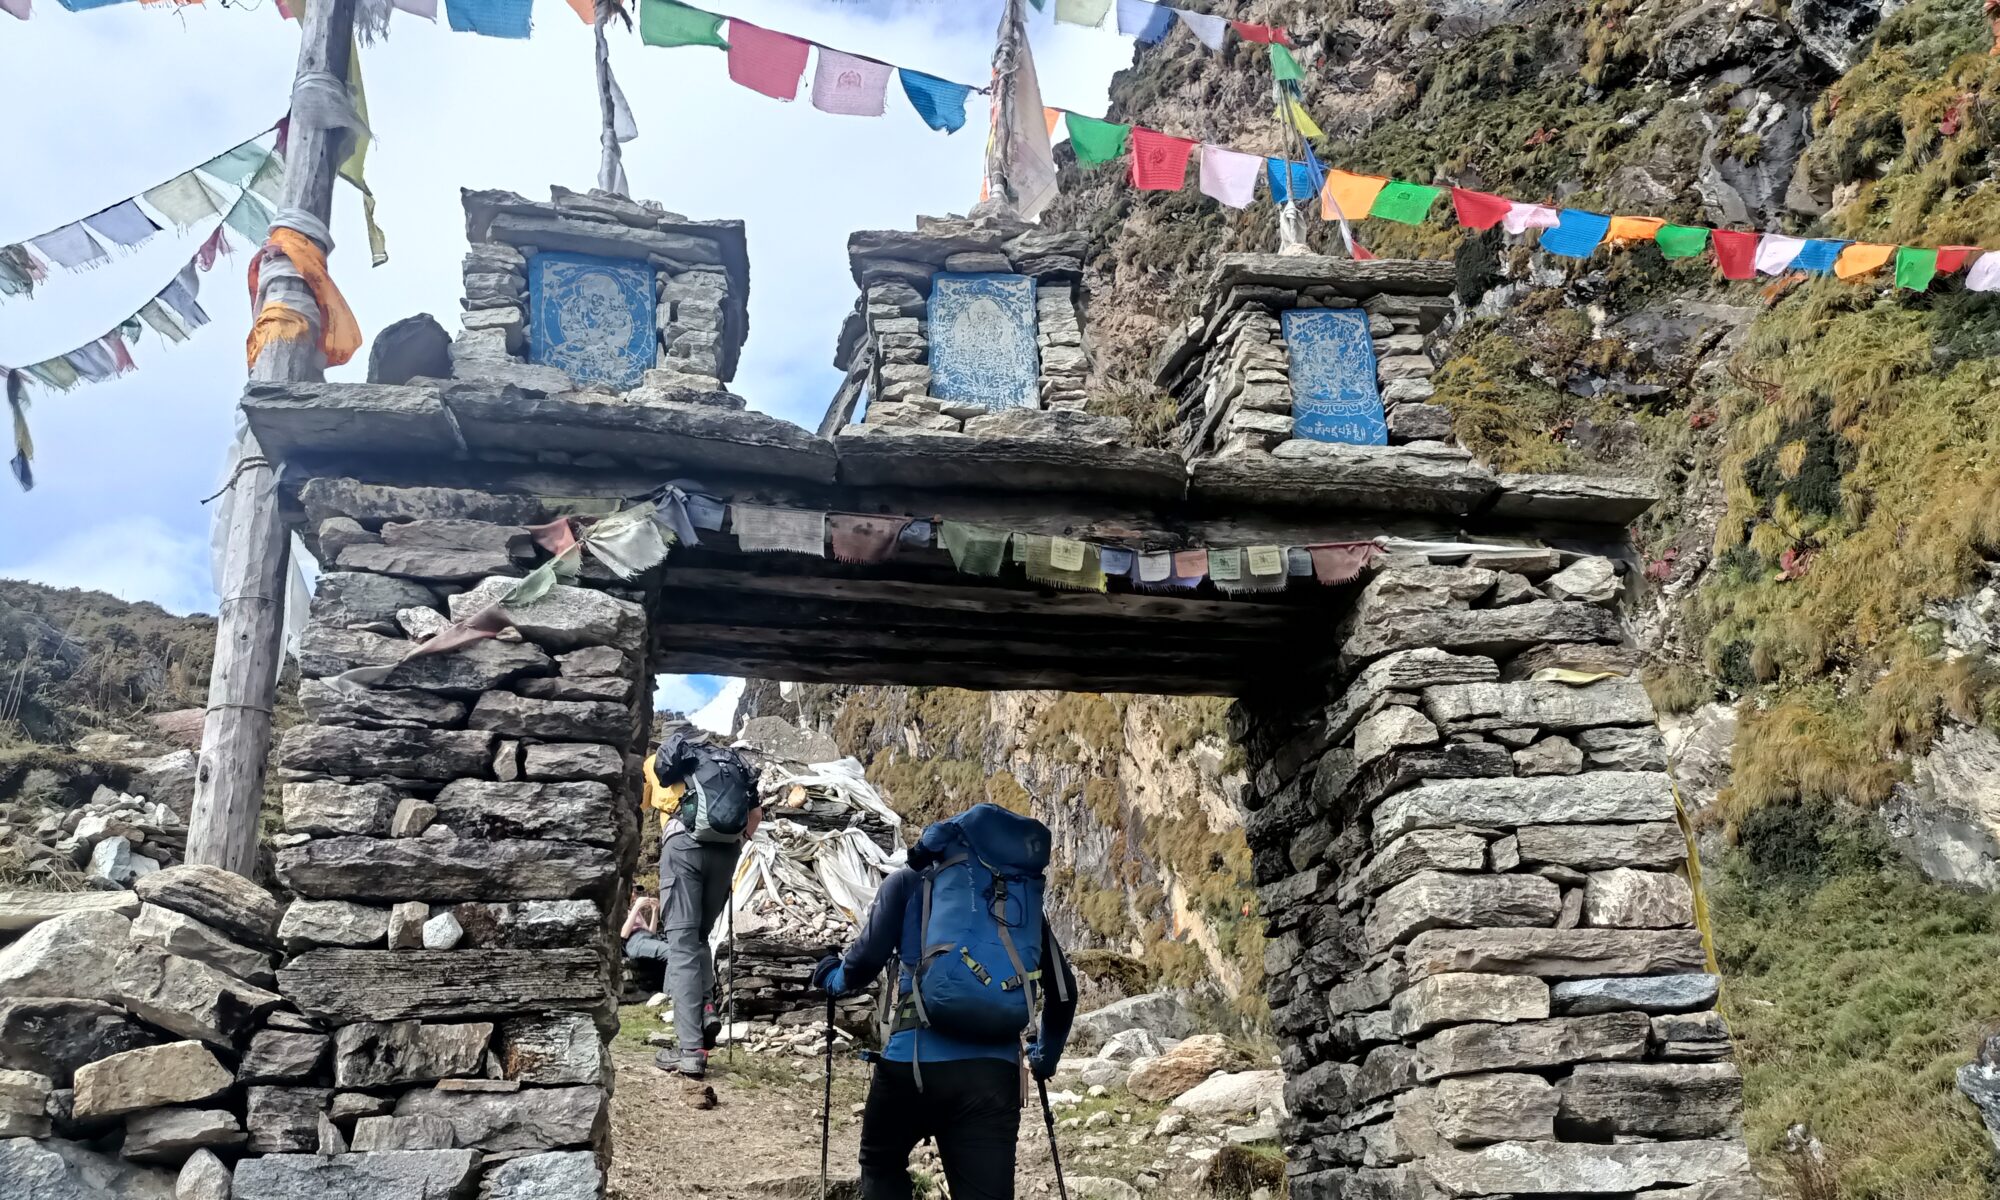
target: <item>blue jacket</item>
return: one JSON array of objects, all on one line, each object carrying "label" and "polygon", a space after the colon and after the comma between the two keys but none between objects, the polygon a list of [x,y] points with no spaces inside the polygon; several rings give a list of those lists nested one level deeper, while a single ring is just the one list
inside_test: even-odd
[{"label": "blue jacket", "polygon": [[[858,939],[829,978],[828,987],[836,996],[862,990],[881,973],[892,953],[898,953],[902,964],[899,970],[900,996],[909,996],[915,988],[908,964],[921,956],[914,943],[916,924],[910,910],[921,903],[921,878],[915,870],[906,867],[889,876],[878,891]],[[1068,963],[1044,921],[1042,959],[1045,977],[1051,969],[1059,972],[1062,988],[1042,987],[1041,1033],[1030,1047],[1031,1058],[1045,1059],[1044,1073],[1051,1073],[1068,1038],[1076,1009],[1076,983]],[[889,1061],[909,1062],[920,1053],[922,1062],[988,1057],[1013,1062],[1019,1059],[1019,1043],[979,1043],[953,1038],[935,1030],[905,1029],[892,1034],[882,1056]]]}]

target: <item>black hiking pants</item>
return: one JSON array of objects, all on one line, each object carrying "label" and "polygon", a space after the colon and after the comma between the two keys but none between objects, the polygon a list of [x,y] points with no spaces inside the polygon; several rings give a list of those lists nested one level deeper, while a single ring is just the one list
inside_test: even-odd
[{"label": "black hiking pants", "polygon": [[912,1200],[912,1187],[908,1172],[911,1151],[927,1136],[936,1141],[952,1200],[1013,1200],[1017,1141],[1022,1103],[1020,1067],[998,1059],[982,1058],[922,1064],[923,1090],[917,1090],[910,1063],[877,1061],[863,1115],[860,1144],[860,1184],[863,1200]]}]

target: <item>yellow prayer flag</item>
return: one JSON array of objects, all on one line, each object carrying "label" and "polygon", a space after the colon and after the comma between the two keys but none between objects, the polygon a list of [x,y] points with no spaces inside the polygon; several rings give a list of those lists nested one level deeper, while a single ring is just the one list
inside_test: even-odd
[{"label": "yellow prayer flag", "polygon": [[1388,183],[1385,177],[1360,175],[1336,169],[1329,170],[1322,193],[1322,219],[1357,221],[1367,216],[1377,196]]},{"label": "yellow prayer flag", "polygon": [[1853,243],[1842,250],[1835,263],[1835,274],[1842,279],[1852,279],[1877,271],[1887,264],[1895,254],[1897,246],[1887,244]]},{"label": "yellow prayer flag", "polygon": [[1051,538],[1050,561],[1052,568],[1065,571],[1079,571],[1083,569],[1085,550],[1084,542],[1062,537]]},{"label": "yellow prayer flag", "polygon": [[[1319,138],[1324,136],[1322,131],[1303,107],[1295,98],[1288,101],[1291,121],[1296,129],[1303,135],[1310,138]],[[1282,122],[1286,115],[1284,108],[1280,108],[1277,115]]]},{"label": "yellow prayer flag", "polygon": [[1607,240],[1614,242],[1654,240],[1658,232],[1667,222],[1662,218],[1613,215],[1606,233]]}]

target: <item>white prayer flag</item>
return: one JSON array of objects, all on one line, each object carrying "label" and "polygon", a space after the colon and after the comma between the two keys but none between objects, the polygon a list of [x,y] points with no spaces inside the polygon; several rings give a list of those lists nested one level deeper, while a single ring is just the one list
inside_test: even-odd
[{"label": "white prayer flag", "polygon": [[1805,245],[1804,239],[1778,234],[1766,234],[1759,240],[1755,260],[1755,267],[1759,272],[1769,275],[1779,275],[1786,271]]},{"label": "white prayer flag", "polygon": [[1968,290],[1980,292],[2000,291],[2000,251],[1988,251],[1983,253],[1966,274],[1965,285]]},{"label": "white prayer flag", "polygon": [[1200,191],[1227,206],[1240,209],[1252,204],[1258,179],[1264,165],[1263,157],[1238,152],[1210,144],[1204,144],[1200,151]]},{"label": "white prayer flag", "polygon": [[1227,20],[1223,17],[1174,9],[1175,13],[1192,34],[1210,50],[1221,51],[1228,26]]},{"label": "white prayer flag", "polygon": [[811,100],[814,107],[826,112],[841,115],[880,116],[884,113],[886,89],[893,69],[890,65],[821,47],[819,51],[811,89]]},{"label": "white prayer flag", "polygon": [[1517,203],[1510,204],[1508,212],[1502,219],[1504,229],[1510,234],[1519,235],[1530,229],[1555,228],[1560,222],[1560,214],[1552,207]]}]

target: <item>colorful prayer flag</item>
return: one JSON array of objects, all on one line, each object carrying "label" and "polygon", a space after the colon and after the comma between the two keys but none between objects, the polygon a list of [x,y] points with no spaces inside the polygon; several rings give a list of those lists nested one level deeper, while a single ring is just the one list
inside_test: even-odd
[{"label": "colorful prayer flag", "polygon": [[1275,78],[1280,81],[1303,81],[1303,70],[1296,58],[1286,46],[1274,41],[1268,44],[1269,59]]},{"label": "colorful prayer flag", "polygon": [[109,256],[88,233],[80,222],[74,222],[58,229],[29,240],[28,244],[45,257],[65,268],[77,269],[106,260]]},{"label": "colorful prayer flag", "polygon": [[1378,194],[1385,188],[1389,181],[1383,177],[1360,175],[1340,170],[1330,170],[1321,192],[1322,218],[1326,220],[1358,220],[1369,213]]},{"label": "colorful prayer flag", "polygon": [[212,197],[195,174],[190,171],[142,193],[142,199],[180,228],[185,229],[218,212]]},{"label": "colorful prayer flag", "polygon": [[[1288,98],[1289,115],[1293,126],[1303,136],[1309,138],[1319,138],[1324,136],[1323,132],[1296,98]],[[1278,114],[1281,120],[1286,116],[1286,107],[1281,107]]]},{"label": "colorful prayer flag", "polygon": [[1155,44],[1164,39],[1171,29],[1173,10],[1146,0],[1117,0],[1118,33],[1134,37],[1143,44]]},{"label": "colorful prayer flag", "polygon": [[1250,42],[1262,44],[1277,44],[1291,45],[1287,32],[1283,27],[1269,26],[1231,20],[1230,25],[1239,36]]},{"label": "colorful prayer flag", "polygon": [[1133,129],[1131,125],[1113,123],[1069,112],[1065,119],[1071,145],[1080,166],[1091,167],[1113,161],[1124,154]]},{"label": "colorful prayer flag", "polygon": [[1546,252],[1566,257],[1587,258],[1603,240],[1611,224],[1611,218],[1607,215],[1566,208],[1561,211],[1558,225],[1552,229],[1544,229],[1540,236],[1540,248]]},{"label": "colorful prayer flag", "polygon": [[1806,242],[1791,264],[1792,269],[1824,274],[1832,271],[1840,252],[1848,243],[1838,240],[1814,239]]},{"label": "colorful prayer flag", "polygon": [[1197,144],[1190,140],[1171,136],[1141,127],[1134,127],[1131,132],[1131,181],[1140,190],[1180,190],[1184,185],[1188,157]]},{"label": "colorful prayer flag", "polygon": [[670,0],[641,0],[639,18],[641,40],[645,45],[665,47],[693,45],[728,49],[729,44],[722,34],[723,18]]},{"label": "colorful prayer flag", "polygon": [[1258,156],[1238,152],[1217,146],[1204,144],[1201,148],[1199,185],[1201,192],[1232,208],[1246,208],[1253,200],[1261,161]]},{"label": "colorful prayer flag", "polygon": [[[1310,201],[1317,193],[1308,164],[1303,162],[1290,162],[1288,173],[1286,160],[1269,157],[1266,161],[1268,178],[1273,200],[1278,203],[1285,203],[1291,200]],[[1286,181],[1289,173],[1289,187]]]},{"label": "colorful prayer flag", "polygon": [[1764,234],[1759,241],[1756,257],[1756,269],[1761,273],[1774,276],[1786,272],[1805,245],[1804,239],[1784,235]]},{"label": "colorful prayer flag", "polygon": [[1725,278],[1733,280],[1748,280],[1754,275],[1757,236],[1753,233],[1733,230],[1715,230],[1710,237],[1718,267]]},{"label": "colorful prayer flag", "polygon": [[1613,215],[1607,230],[1605,239],[1614,242],[1653,240],[1658,232],[1666,223],[1663,219],[1650,217]]},{"label": "colorful prayer flag", "polygon": [[1966,276],[1965,285],[1969,291],[1984,292],[2000,290],[2000,252],[1985,250],[1973,264]]},{"label": "colorful prayer flag", "polygon": [[967,85],[952,82],[899,67],[899,74],[903,88],[913,107],[930,128],[949,133],[955,132],[966,124],[965,102],[972,89]]},{"label": "colorful prayer flag", "polygon": [[1889,244],[1851,243],[1842,250],[1834,264],[1834,273],[1843,280],[1854,279],[1877,271],[1889,262],[1895,255],[1897,247]]},{"label": "colorful prayer flag", "polygon": [[1951,274],[1963,266],[1969,254],[1979,249],[1972,246],[1945,246],[1938,249],[1937,270],[1939,274]]},{"label": "colorful prayer flag", "polygon": [[1503,228],[1508,234],[1521,235],[1529,229],[1553,229],[1560,223],[1560,215],[1550,206],[1517,203],[1510,203],[1509,211],[1503,219]]},{"label": "colorful prayer flag", "polygon": [[728,73],[732,81],[775,99],[788,102],[795,99],[812,45],[800,39],[732,18],[729,25],[728,44]]},{"label": "colorful prayer flag", "polygon": [[1368,213],[1369,216],[1413,225],[1421,224],[1442,193],[1442,188],[1390,180],[1378,193]]},{"label": "colorful prayer flag", "polygon": [[818,52],[811,92],[812,103],[815,108],[832,114],[877,117],[884,113],[886,90],[893,67],[880,62],[821,47]]},{"label": "colorful prayer flag", "polygon": [[1899,288],[1921,291],[1926,290],[1937,273],[1938,251],[1931,249],[1904,246],[1898,248],[1895,259],[1895,285]]},{"label": "colorful prayer flag", "polygon": [[124,247],[138,246],[159,231],[159,227],[139,209],[135,202],[129,199],[84,219],[84,224],[105,240]]},{"label": "colorful prayer flag", "polygon": [[448,23],[451,30],[495,37],[523,39],[529,37],[531,29],[531,0],[446,0]]},{"label": "colorful prayer flag", "polygon": [[1211,50],[1218,51],[1222,49],[1228,22],[1222,17],[1176,9],[1173,11],[1194,37]]},{"label": "colorful prayer flag", "polygon": [[1654,236],[1664,258],[1672,259],[1692,257],[1700,254],[1708,245],[1710,231],[1704,227],[1690,227],[1671,224],[1664,224]]},{"label": "colorful prayer flag", "polygon": [[1460,224],[1478,230],[1488,230],[1505,218],[1512,205],[1507,198],[1492,194],[1455,187],[1451,191],[1455,216]]},{"label": "colorful prayer flag", "polygon": [[29,20],[31,13],[31,0],[0,0],[0,11],[4,11],[21,20]]},{"label": "colorful prayer flag", "polygon": [[1055,21],[1091,27],[1100,26],[1111,7],[1111,0],[1058,0],[1054,16]]}]

